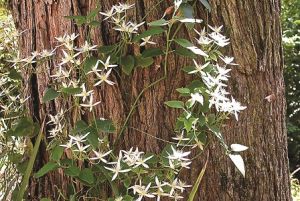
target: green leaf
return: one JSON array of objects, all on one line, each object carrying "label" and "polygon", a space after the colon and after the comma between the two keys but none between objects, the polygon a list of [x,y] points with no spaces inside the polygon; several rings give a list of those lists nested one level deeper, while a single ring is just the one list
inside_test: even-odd
[{"label": "green leaf", "polygon": [[73,160],[69,159],[65,159],[67,158],[63,159],[60,161],[61,166],[72,166],[73,164]]},{"label": "green leaf", "polygon": [[87,74],[90,70],[91,72],[91,70],[96,64],[98,60],[96,57],[90,57],[88,58],[84,61],[83,68],[84,73]]},{"label": "green leaf", "polygon": [[166,105],[172,108],[184,108],[184,103],[181,101],[177,101],[173,100],[175,101],[169,101],[165,102]]},{"label": "green leaf", "polygon": [[123,179],[124,186],[127,188],[129,188],[131,183],[131,180],[128,176],[124,181]]},{"label": "green leaf", "polygon": [[90,11],[88,15],[87,14],[87,19],[94,19],[96,17],[100,10],[101,9],[97,7],[97,8],[94,9]]},{"label": "green leaf", "polygon": [[175,50],[174,52],[178,55],[188,57],[193,59],[197,58],[197,55],[191,51],[185,48],[180,47],[176,49]]},{"label": "green leaf", "polygon": [[97,128],[91,127],[86,131],[89,132],[89,136],[88,134],[87,139],[89,143],[89,144],[93,146],[93,148],[97,148],[99,144],[98,137],[99,137],[98,135],[98,131],[95,129]]},{"label": "green leaf", "polygon": [[8,157],[9,161],[15,164],[20,163],[23,157],[23,155],[19,153],[9,152]]},{"label": "green leaf", "polygon": [[204,83],[199,80],[193,80],[195,81],[191,81],[193,82],[189,84],[188,87],[191,91],[194,91],[196,88],[200,88],[204,86]]},{"label": "green leaf", "polygon": [[11,69],[9,72],[8,77],[14,80],[22,80],[22,77],[20,73],[15,69]]},{"label": "green leaf", "polygon": [[95,20],[94,20],[90,22],[89,21],[89,25],[93,27],[97,27],[100,26],[100,22]]},{"label": "green leaf", "polygon": [[109,133],[114,133],[116,130],[114,126],[112,121],[111,120],[101,119],[97,119],[94,123],[94,128],[95,126],[96,130]]},{"label": "green leaf", "polygon": [[161,19],[159,20],[158,20],[148,23],[149,26],[164,26],[168,24],[168,21],[164,20],[166,19]]},{"label": "green leaf", "polygon": [[75,20],[75,21],[77,25],[81,25],[87,22],[87,20],[86,16],[65,16],[65,18]]},{"label": "green leaf", "polygon": [[190,72],[195,70],[195,67],[193,66],[187,66],[181,69],[183,70],[183,71],[187,73],[191,73]]},{"label": "green leaf", "polygon": [[199,119],[196,118],[190,118],[188,119],[184,119],[184,123],[185,129],[188,131],[186,132],[190,132],[194,123]]},{"label": "green leaf", "polygon": [[138,35],[133,38],[133,42],[137,42],[143,38],[145,38],[149,36],[157,35],[163,33],[165,30],[159,27],[154,27]]},{"label": "green leaf", "polygon": [[112,52],[113,52],[113,51],[116,47],[116,45],[111,45],[109,46],[102,46],[98,48],[98,51],[101,53],[108,54]]},{"label": "green leaf", "polygon": [[185,48],[191,47],[194,46],[191,42],[186,39],[180,38],[179,39],[175,39],[174,41],[181,46]]},{"label": "green leaf", "polygon": [[82,91],[82,89],[80,88],[66,87],[67,88],[62,88],[60,91],[63,93],[70,95],[80,94]]},{"label": "green leaf", "polygon": [[212,125],[211,126],[215,124],[216,120],[216,118],[215,114],[209,114],[207,117],[207,121],[208,125]]},{"label": "green leaf", "polygon": [[72,177],[76,177],[80,175],[80,169],[78,167],[71,165],[73,166],[67,167],[69,168],[64,169],[65,174]]},{"label": "green leaf", "polygon": [[175,90],[182,94],[189,94],[190,92],[189,88],[178,88]]},{"label": "green leaf", "polygon": [[205,116],[201,115],[199,118],[199,122],[198,120],[200,126],[204,126],[206,124],[206,120]]},{"label": "green leaf", "polygon": [[147,57],[145,58],[141,56],[137,56],[135,57],[136,65],[137,66],[139,66],[143,68],[150,66],[154,63],[154,61],[152,57]]},{"label": "green leaf", "polygon": [[34,176],[36,178],[42,177],[43,176],[49,172],[57,169],[60,166],[57,163],[53,162],[49,161],[51,162],[46,163]]},{"label": "green leaf", "polygon": [[211,11],[211,7],[208,1],[209,0],[199,0],[205,7],[210,13]]},{"label": "green leaf", "polygon": [[59,161],[64,151],[64,148],[58,145],[54,147],[51,151],[51,157],[50,159],[54,161]]},{"label": "green leaf", "polygon": [[15,127],[8,132],[9,135],[14,136],[27,136],[31,137],[34,136],[35,129],[35,125],[32,119],[28,117],[24,117],[19,120],[18,121]]},{"label": "green leaf", "polygon": [[43,103],[53,100],[59,96],[59,92],[58,92],[55,90],[51,88],[48,88],[42,99]]},{"label": "green leaf", "polygon": [[207,159],[205,164],[201,171],[200,172],[196,181],[189,195],[188,201],[194,201],[194,199],[199,188],[200,183],[206,170],[208,162],[209,156],[210,155],[207,155]]},{"label": "green leaf", "polygon": [[127,75],[130,75],[134,67],[135,61],[133,56],[131,55],[127,55],[129,56],[125,56],[121,58],[121,63],[123,72]]},{"label": "green leaf", "polygon": [[87,124],[87,123],[82,120],[80,120],[76,122],[75,127],[72,131],[73,133],[77,133],[77,134],[81,132],[87,132],[85,131],[89,128]]},{"label": "green leaf", "polygon": [[78,177],[80,178],[78,179],[80,179],[88,184],[89,184],[89,185],[94,183],[94,176],[92,170],[88,168],[84,168],[83,171],[82,169]]},{"label": "green leaf", "polygon": [[150,48],[145,50],[144,50],[142,54],[142,57],[146,58],[147,57],[153,57],[157,56],[162,55],[165,53],[159,48]]}]

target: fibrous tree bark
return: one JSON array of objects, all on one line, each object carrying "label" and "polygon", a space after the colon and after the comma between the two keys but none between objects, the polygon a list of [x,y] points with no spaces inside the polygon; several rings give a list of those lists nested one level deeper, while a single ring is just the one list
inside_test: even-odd
[{"label": "fibrous tree bark", "polygon": [[[239,121],[229,120],[223,130],[226,142],[243,144],[251,148],[243,155],[246,165],[246,178],[242,178],[217,142],[209,146],[210,158],[206,172],[197,195],[197,200],[218,200],[222,201],[237,200],[245,201],[254,200],[276,200],[280,201],[290,200],[288,166],[286,139],[284,85],[282,73],[283,67],[280,20],[280,0],[211,0],[211,14],[198,1],[196,9],[197,14],[207,23],[213,25],[224,25],[226,34],[231,38],[231,46],[226,50],[235,57],[239,66],[233,69],[231,75],[230,90],[237,99],[247,106],[247,110],[241,113]],[[10,2],[17,29],[22,33],[19,43],[22,57],[28,56],[32,52],[55,47],[55,37],[68,33],[78,32],[80,36],[76,41],[78,45],[83,44],[86,35],[90,30],[93,43],[100,45],[106,45],[116,40],[117,36],[104,21],[99,28],[89,30],[87,26],[78,26],[63,16],[84,15],[98,6],[102,10],[106,10],[120,1],[91,0],[13,0]],[[178,113],[165,107],[164,102],[177,96],[175,89],[183,86],[190,80],[182,73],[181,68],[189,63],[188,59],[183,59],[171,54],[169,58],[168,73],[167,78],[145,92],[142,96],[132,116],[129,120],[121,145],[124,149],[136,145],[144,150],[157,153],[163,148],[163,144],[145,133],[169,140],[173,134],[174,124]],[[119,129],[124,121],[135,98],[143,88],[163,76],[163,69],[159,67],[161,60],[157,58],[153,67],[146,69],[136,69],[131,78],[121,73],[114,77],[117,84],[112,87],[99,87],[95,96],[103,102],[96,110],[97,116],[112,119]],[[25,83],[24,93],[31,96],[28,106],[32,116],[38,121],[42,121],[47,114],[51,114],[63,107],[58,101],[42,104],[42,98],[47,87],[52,81],[49,75],[54,72],[56,61],[51,61],[44,65],[36,66],[38,73],[33,75],[23,72]],[[48,197],[57,198],[59,193],[57,189],[67,189],[68,181],[61,171],[56,171],[36,180],[32,179],[29,188],[28,200],[38,200],[42,197]],[[145,16],[147,22],[160,19],[165,9],[172,5],[172,1],[130,0],[126,3],[135,3],[136,9],[131,14],[133,19],[140,21]],[[185,173],[186,180],[193,182],[204,164],[204,159],[193,163],[191,171]],[[37,169],[49,159],[42,145],[35,165]],[[185,37],[192,37],[188,30],[182,29],[179,34]],[[156,42],[163,44],[165,40],[161,38]],[[264,99],[271,94],[272,99]]]}]

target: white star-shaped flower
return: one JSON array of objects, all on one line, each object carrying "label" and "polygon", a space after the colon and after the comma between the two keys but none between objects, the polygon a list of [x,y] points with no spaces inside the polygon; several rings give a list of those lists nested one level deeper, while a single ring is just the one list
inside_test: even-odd
[{"label": "white star-shaped flower", "polygon": [[85,107],[89,108],[90,113],[91,112],[94,106],[95,106],[101,103],[101,101],[95,102],[94,104],[93,99],[93,94],[91,94],[90,97],[89,103],[87,104],[79,104],[83,107]]},{"label": "white star-shaped flower", "polygon": [[82,97],[82,101],[84,102],[88,96],[89,97],[92,93],[93,95],[93,90],[87,91],[85,85],[86,84],[82,84],[81,88],[82,90],[83,91],[79,94],[75,94],[74,96],[78,97]]}]

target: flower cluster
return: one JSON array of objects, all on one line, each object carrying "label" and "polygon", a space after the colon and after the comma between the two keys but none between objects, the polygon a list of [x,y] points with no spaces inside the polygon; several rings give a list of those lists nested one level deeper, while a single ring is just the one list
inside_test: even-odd
[{"label": "flower cluster", "polygon": [[[220,55],[219,58],[222,62],[223,66],[218,63],[215,64],[211,61],[209,61],[204,64],[198,64],[194,59],[195,70],[190,71],[189,74],[199,74],[207,88],[207,92],[210,96],[209,103],[209,107],[215,106],[216,110],[220,112],[227,112],[235,115],[235,116],[238,121],[238,112],[247,108],[243,106],[232,97],[231,96],[231,101],[228,96],[230,93],[226,91],[227,83],[229,76],[230,78],[229,72],[232,70],[226,67],[232,65],[233,66],[238,64],[233,63],[234,58]],[[210,46],[209,49],[213,46],[223,47],[229,44],[229,39],[226,38],[226,36],[222,35],[221,32],[223,26],[218,27],[214,27],[208,26],[212,31],[211,33],[207,33],[204,28],[201,32],[195,31],[200,36],[196,40],[199,45],[205,47]],[[203,104],[203,99],[198,93],[197,97],[199,103]],[[195,100],[194,96],[196,95],[192,94],[192,100]]]},{"label": "flower cluster", "polygon": [[[103,180],[95,182],[95,178],[104,178],[105,182],[109,184],[117,200],[135,200],[140,201],[147,198],[152,198],[158,201],[164,197],[174,200],[184,199],[183,194],[191,185],[185,184],[179,173],[184,169],[189,169],[192,162],[196,157],[190,158],[192,149],[199,148],[200,153],[207,143],[208,135],[213,134],[225,149],[227,154],[241,172],[245,174],[244,164],[239,152],[245,151],[247,147],[237,144],[227,146],[222,136],[220,129],[222,121],[233,114],[238,121],[238,114],[246,108],[234,99],[227,90],[228,80],[230,76],[230,66],[236,66],[232,57],[225,56],[221,53],[220,49],[231,43],[222,33],[222,26],[218,27],[208,26],[209,30],[195,30],[197,36],[194,43],[182,38],[177,38],[176,34],[172,34],[174,24],[182,24],[189,25],[203,22],[199,19],[195,19],[180,10],[192,8],[184,4],[182,0],[175,0],[171,19],[165,20],[167,13],[159,20],[147,24],[143,22],[134,22],[129,19],[128,12],[134,5],[119,3],[106,12],[99,12],[104,17],[104,21],[113,25],[113,29],[120,35],[120,41],[111,45],[99,47],[86,40],[80,47],[76,46],[79,35],[74,33],[56,37],[56,45],[54,49],[35,52],[24,58],[20,58],[18,52],[8,59],[12,64],[9,72],[1,70],[0,86],[2,90],[0,97],[1,114],[7,115],[13,112],[19,112],[21,117],[14,117],[22,121],[8,121],[4,118],[0,118],[0,137],[4,137],[9,132],[19,133],[17,137],[24,135],[21,130],[29,131],[34,137],[36,126],[32,119],[27,118],[22,112],[24,108],[24,102],[29,99],[16,92],[16,84],[21,85],[19,72],[20,68],[32,73],[37,72],[40,68],[49,65],[40,65],[50,60],[55,61],[56,65],[49,69],[51,80],[43,98],[43,102],[53,101],[57,98],[61,103],[62,109],[57,110],[57,114],[49,114],[46,121],[48,146],[50,153],[50,161],[37,173],[38,177],[44,175],[46,170],[54,170],[59,167],[63,169],[67,175],[98,190]],[[166,106],[182,110],[182,114],[178,118],[175,129],[176,133],[172,140],[155,138],[168,143],[162,152],[158,154],[147,153],[137,147],[126,150],[115,151],[120,147],[114,147],[117,143],[113,139],[121,137],[127,122],[121,127],[119,135],[110,136],[110,132],[115,134],[116,130],[111,120],[96,117],[95,108],[101,103],[97,98],[96,89],[105,84],[110,87],[116,84],[111,75],[114,71],[123,72],[129,76],[135,67],[148,67],[153,65],[155,57],[160,56],[165,59],[164,66],[165,76],[159,80],[149,84],[149,88],[167,77],[168,55],[174,53],[191,58],[193,65],[182,69],[189,75],[195,77],[192,83],[177,90],[183,98],[179,100],[167,101]],[[150,39],[159,34],[167,35],[166,47],[148,48],[156,43]],[[129,55],[127,46],[141,47],[142,53],[135,51]],[[139,99],[148,87],[139,94],[129,114],[128,120]],[[143,32],[139,31],[142,26],[147,30]],[[89,111],[92,115],[84,115]],[[69,114],[75,114],[71,119]],[[27,127],[23,129],[26,123]]]},{"label": "flower cluster", "polygon": [[183,182],[180,179],[176,178],[170,182],[162,181],[161,179],[160,181],[158,177],[155,177],[155,185],[151,187],[152,183],[146,184],[148,185],[143,185],[141,180],[140,179],[137,185],[136,183],[133,187],[128,188],[133,190],[134,195],[138,195],[138,197],[135,201],[140,201],[144,198],[154,198],[158,201],[163,197],[167,197],[176,200],[180,200],[184,198],[184,197],[180,195],[183,193],[185,189],[191,187],[191,185],[187,185]]},{"label": "flower cluster", "polygon": [[137,33],[139,27],[143,25],[146,22],[144,22],[137,24],[131,21],[127,21],[126,17],[126,11],[134,7],[134,4],[131,5],[127,4],[119,3],[118,5],[114,5],[111,9],[106,12],[101,12],[99,13],[105,17],[104,20],[108,20],[115,25],[114,30],[121,32],[128,35],[126,36],[129,36],[133,33]]},{"label": "flower cluster", "polygon": [[22,164],[20,161],[17,165],[14,162],[17,156],[23,156],[28,148],[24,137],[19,137],[11,136],[12,132],[11,128],[15,127],[15,122],[20,119],[25,110],[24,103],[30,98],[25,96],[21,92],[22,85],[20,72],[20,68],[17,66],[10,66],[10,63],[6,60],[10,60],[19,54],[18,49],[18,34],[13,23],[12,16],[10,15],[5,19],[1,18],[0,25],[0,151],[1,155],[0,160],[0,200],[8,200],[7,195],[10,195],[21,179],[21,176],[18,170]]}]

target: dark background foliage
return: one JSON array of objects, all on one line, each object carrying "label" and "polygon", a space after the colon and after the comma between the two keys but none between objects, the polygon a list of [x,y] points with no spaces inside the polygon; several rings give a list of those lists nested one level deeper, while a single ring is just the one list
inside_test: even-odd
[{"label": "dark background foliage", "polygon": [[[284,72],[286,87],[287,109],[287,118],[288,138],[289,152],[290,166],[291,172],[295,170],[300,167],[300,11],[300,0],[283,0],[282,11],[282,17],[283,37],[284,47],[285,67]],[[299,179],[300,174],[297,174]]]}]

